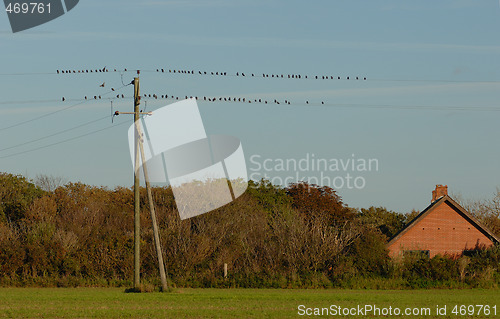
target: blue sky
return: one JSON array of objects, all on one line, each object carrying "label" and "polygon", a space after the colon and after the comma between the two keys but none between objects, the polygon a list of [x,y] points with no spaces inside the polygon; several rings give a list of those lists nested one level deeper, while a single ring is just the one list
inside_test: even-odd
[{"label": "blue sky", "polygon": [[[84,96],[104,95],[109,89],[122,87],[120,72],[66,75],[54,74],[57,69],[141,69],[141,92],[182,96],[230,96],[292,101],[290,105],[199,102],[207,133],[232,135],[241,138],[250,174],[257,168],[249,158],[300,160],[308,155],[327,160],[378,159],[378,171],[350,173],[363,178],[366,184],[362,189],[338,189],[346,204],[353,207],[382,206],[401,212],[424,209],[430,201],[431,191],[436,184],[447,184],[451,192],[475,199],[491,197],[500,183],[500,151],[498,147],[500,106],[500,6],[497,0],[410,1],[252,0],[106,1],[82,0],[74,9],[60,18],[33,29],[12,34],[6,13],[0,14],[0,93],[0,149],[19,146],[0,152],[0,170],[33,178],[38,174],[61,176],[70,181],[111,187],[132,185],[132,166],[128,155],[127,124],[111,127],[132,120],[124,115],[110,121],[110,100],[90,101],[77,105]],[[342,76],[342,80],[296,80],[249,77],[219,77],[155,73],[156,68],[184,70],[223,71],[229,73],[328,75]],[[119,92],[130,98],[113,100],[114,110],[131,111],[133,89],[130,85]],[[11,157],[7,156],[110,127],[102,132],[49,147]],[[306,177],[325,175],[333,178],[350,172],[310,171],[299,173]],[[33,143],[17,146],[95,120],[99,121]],[[146,108],[153,110],[172,102],[149,99]],[[74,105],[69,109],[8,129],[4,128]],[[278,180],[296,173],[275,171],[263,172]],[[134,72],[124,72],[122,81],[131,82]],[[356,76],[367,77],[367,81],[351,79]]]}]

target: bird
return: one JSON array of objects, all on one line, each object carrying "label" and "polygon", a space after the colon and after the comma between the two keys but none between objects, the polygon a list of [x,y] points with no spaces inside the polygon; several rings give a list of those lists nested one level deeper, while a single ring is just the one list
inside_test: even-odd
[{"label": "bird", "polygon": [[104,82],[99,86],[102,87],[104,88],[105,86],[105,82]]},{"label": "bird", "polygon": [[124,98],[124,94],[122,94],[121,97]]},{"label": "bird", "polygon": [[243,75],[241,76],[245,76],[245,74],[244,73],[240,73]]},{"label": "bird", "polygon": [[103,67],[102,72],[106,72],[106,67],[107,66]]},{"label": "bird", "polygon": [[65,97],[62,97],[62,101],[64,102],[65,101]]},{"label": "bird", "polygon": [[115,91],[115,89],[113,88],[110,89],[113,91]]},{"label": "bird", "polygon": [[57,70],[57,74],[61,73],[59,72],[61,71]]},{"label": "bird", "polygon": [[309,104],[309,101],[306,101],[306,104]]},{"label": "bird", "polygon": [[324,101],[322,101],[322,106],[324,103]]},{"label": "bird", "polygon": [[83,97],[86,99],[84,100],[87,100],[87,96]]}]

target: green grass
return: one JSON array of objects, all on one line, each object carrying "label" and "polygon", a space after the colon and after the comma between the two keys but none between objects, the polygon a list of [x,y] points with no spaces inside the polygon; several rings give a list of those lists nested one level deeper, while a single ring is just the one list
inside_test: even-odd
[{"label": "green grass", "polygon": [[[300,318],[309,316],[298,316],[298,305],[304,305],[311,308],[338,305],[342,307],[354,307],[370,304],[379,307],[429,307],[433,314],[423,318],[500,318],[500,290],[494,290],[332,290],[230,289],[179,289],[170,293],[124,293],[124,289],[114,288],[0,288],[0,318]],[[456,316],[451,314],[452,306],[457,305],[480,305],[478,304],[497,305],[497,315]],[[436,316],[436,305],[442,306],[447,305],[448,316]],[[348,316],[352,318],[375,317],[364,314],[364,316]],[[347,316],[322,316],[327,317],[347,318]]]}]

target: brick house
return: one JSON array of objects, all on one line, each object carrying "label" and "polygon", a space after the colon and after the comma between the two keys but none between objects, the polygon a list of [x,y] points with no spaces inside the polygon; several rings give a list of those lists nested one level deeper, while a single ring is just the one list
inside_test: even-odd
[{"label": "brick house", "polygon": [[439,254],[443,255],[448,254],[453,255],[460,254],[466,249],[472,249],[476,247],[488,247],[499,243],[500,239],[450,197],[447,193],[448,186],[438,185],[432,193],[432,203],[389,241],[386,246],[391,257],[396,257],[401,256],[407,253],[423,253],[431,257]]}]

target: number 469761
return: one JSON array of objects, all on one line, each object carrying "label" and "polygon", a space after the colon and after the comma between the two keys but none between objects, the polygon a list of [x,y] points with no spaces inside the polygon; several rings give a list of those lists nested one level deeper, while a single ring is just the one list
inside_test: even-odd
[{"label": "number 469761", "polygon": [[478,315],[484,315],[488,316],[491,314],[495,316],[496,316],[497,312],[497,307],[496,305],[492,306],[488,305],[467,305],[469,306],[461,305],[462,306],[455,305],[451,313],[458,316],[458,315],[463,316],[467,315],[471,316]]},{"label": "number 469761", "polygon": [[32,2],[28,3],[24,2],[26,3],[9,3],[6,8],[6,12],[10,14],[14,13],[15,14],[42,14],[46,13],[50,14],[51,12],[51,5],[50,3],[46,3],[48,4]]}]

